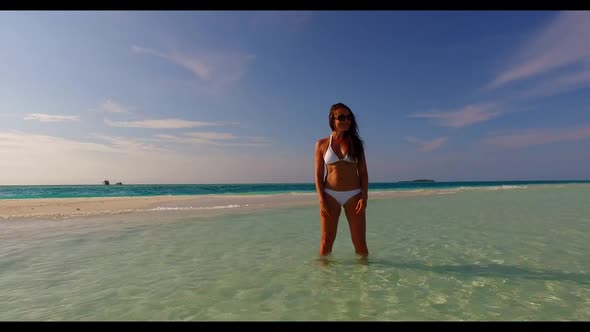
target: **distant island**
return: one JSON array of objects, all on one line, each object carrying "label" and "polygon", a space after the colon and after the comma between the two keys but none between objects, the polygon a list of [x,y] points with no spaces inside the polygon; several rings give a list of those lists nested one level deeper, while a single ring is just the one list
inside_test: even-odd
[{"label": "distant island", "polygon": [[423,182],[435,182],[434,180],[428,179],[415,179],[417,180],[405,181],[399,181],[399,183],[406,183]]},{"label": "distant island", "polygon": [[[108,180],[104,180],[103,183],[105,185],[110,185],[110,181]],[[122,182],[117,182],[116,185],[122,185]]]}]

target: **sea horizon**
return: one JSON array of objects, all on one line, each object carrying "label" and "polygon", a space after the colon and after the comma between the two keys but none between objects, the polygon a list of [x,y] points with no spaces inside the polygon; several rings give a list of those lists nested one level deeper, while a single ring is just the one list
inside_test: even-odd
[{"label": "sea horizon", "polygon": [[[172,184],[124,183],[120,185],[114,184],[107,185],[103,184],[66,184],[60,185],[56,184],[46,185],[41,184],[29,185],[0,185],[0,200],[13,199],[71,198],[80,197],[139,197],[189,195],[251,195],[285,193],[311,193],[316,192],[315,183],[283,182],[285,183],[234,183]],[[402,191],[426,189],[446,189],[509,186],[524,186],[570,184],[581,184],[590,183],[590,180],[525,180],[493,181],[428,181],[406,180],[391,182],[369,182],[369,191],[377,192],[382,191]]]},{"label": "sea horizon", "polygon": [[[244,185],[287,184],[314,184],[314,182],[284,181],[271,182],[203,182],[199,183],[181,182],[176,183],[158,182],[121,182],[122,185],[235,185]],[[546,180],[536,179],[514,180],[447,180],[443,181],[427,179],[431,181],[423,183],[451,183],[464,182],[468,183],[473,182],[479,182],[483,183],[488,182],[590,182],[590,179],[554,179]],[[41,183],[35,184],[0,184],[0,187],[9,186],[89,186],[93,185],[104,186],[104,184],[99,182],[94,183],[61,183],[45,184]],[[396,183],[417,182],[415,183],[422,182],[423,179],[416,179],[412,180],[402,180],[380,181],[374,181],[368,183],[370,184]],[[108,185],[117,185],[115,181]]]}]

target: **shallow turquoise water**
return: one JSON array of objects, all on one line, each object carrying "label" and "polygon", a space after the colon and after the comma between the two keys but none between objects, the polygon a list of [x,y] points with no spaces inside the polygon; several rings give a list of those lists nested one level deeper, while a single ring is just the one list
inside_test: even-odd
[{"label": "shallow turquoise water", "polygon": [[590,320],[590,185],[563,185],[520,189],[472,190],[426,196],[372,199],[369,203],[367,238],[371,255],[365,263],[355,257],[345,217],[343,213],[332,257],[327,262],[318,260],[319,231],[318,208],[314,206],[260,209],[238,209],[206,216],[197,211],[172,212],[166,211],[56,220],[9,220],[0,222],[0,320],[306,320]]}]

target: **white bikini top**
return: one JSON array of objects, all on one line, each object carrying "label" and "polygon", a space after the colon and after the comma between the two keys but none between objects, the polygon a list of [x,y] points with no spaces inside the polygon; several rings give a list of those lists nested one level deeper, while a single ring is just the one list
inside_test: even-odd
[{"label": "white bikini top", "polygon": [[350,159],[348,153],[345,155],[343,159],[340,159],[333,150],[331,146],[332,144],[332,135],[330,135],[330,137],[329,144],[324,156],[324,163],[328,165],[333,164],[340,161],[344,161],[352,163],[357,163],[357,161],[355,160]]}]

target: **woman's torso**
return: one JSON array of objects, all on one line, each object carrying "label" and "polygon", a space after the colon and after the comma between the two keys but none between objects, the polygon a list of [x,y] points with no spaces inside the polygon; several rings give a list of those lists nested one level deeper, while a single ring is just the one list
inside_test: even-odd
[{"label": "woman's torso", "polygon": [[[337,191],[348,191],[360,188],[360,178],[358,174],[358,163],[341,160],[330,164],[326,164],[327,174],[324,183],[325,188]],[[326,152],[330,149],[332,150],[327,153],[333,153],[340,159],[345,159],[349,152],[352,144],[350,140],[338,141],[333,141],[330,147],[330,139],[329,137],[325,139],[323,155],[326,156]]]}]

